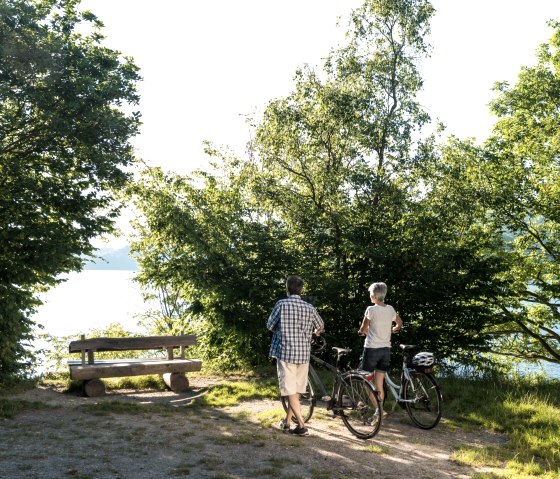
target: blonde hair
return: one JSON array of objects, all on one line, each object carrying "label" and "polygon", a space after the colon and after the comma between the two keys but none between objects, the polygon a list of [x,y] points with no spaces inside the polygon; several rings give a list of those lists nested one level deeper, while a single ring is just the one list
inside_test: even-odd
[{"label": "blonde hair", "polygon": [[382,282],[378,282],[370,285],[368,289],[370,293],[370,295],[375,297],[376,299],[380,301],[384,301],[388,289],[386,284]]}]

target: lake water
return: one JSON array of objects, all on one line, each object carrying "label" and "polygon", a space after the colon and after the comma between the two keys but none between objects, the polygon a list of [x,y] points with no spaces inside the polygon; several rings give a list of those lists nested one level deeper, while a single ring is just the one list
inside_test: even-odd
[{"label": "lake water", "polygon": [[139,286],[132,281],[136,272],[123,270],[85,270],[78,273],[73,273],[64,277],[68,280],[40,296],[44,303],[33,317],[34,321],[44,327],[40,332],[61,336],[85,334],[93,328],[102,329],[112,323],[120,323],[129,332],[142,332],[138,324],[138,316],[147,310],[148,306],[143,301]]}]

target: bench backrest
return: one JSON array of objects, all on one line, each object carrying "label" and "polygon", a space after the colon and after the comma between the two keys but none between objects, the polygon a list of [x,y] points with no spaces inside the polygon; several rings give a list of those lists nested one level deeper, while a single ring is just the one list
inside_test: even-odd
[{"label": "bench backrest", "polygon": [[107,351],[145,350],[162,348],[164,349],[184,347],[196,344],[196,335],[180,335],[178,336],[158,336],[136,337],[114,338],[99,338],[83,339],[70,342],[69,347],[69,352],[98,351],[96,352]]}]

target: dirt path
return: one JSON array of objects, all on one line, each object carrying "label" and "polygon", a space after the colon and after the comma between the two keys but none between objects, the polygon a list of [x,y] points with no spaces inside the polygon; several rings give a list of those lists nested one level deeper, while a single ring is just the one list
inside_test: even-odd
[{"label": "dirt path", "polygon": [[88,479],[140,479],[184,477],[203,478],[377,478],[468,478],[475,470],[455,464],[449,459],[453,449],[462,444],[480,445],[504,441],[502,437],[484,432],[469,433],[446,427],[445,422],[432,431],[423,431],[411,425],[406,416],[396,414],[387,419],[378,435],[369,441],[356,440],[346,429],[341,420],[318,411],[309,426],[310,436],[301,438],[292,437],[277,430],[275,426],[281,407],[277,401],[251,401],[232,408],[216,409],[186,408],[192,399],[203,392],[207,382],[200,378],[191,381],[192,389],[189,393],[117,391],[100,398],[86,398],[57,392],[51,389],[34,389],[10,398],[40,402],[48,406],[37,409],[24,410],[11,419],[0,419],[0,478],[51,479],[71,478]]}]

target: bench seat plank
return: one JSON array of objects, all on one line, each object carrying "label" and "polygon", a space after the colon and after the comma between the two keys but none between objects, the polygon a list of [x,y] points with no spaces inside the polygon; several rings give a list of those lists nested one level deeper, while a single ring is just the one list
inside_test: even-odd
[{"label": "bench seat plank", "polygon": [[94,364],[82,364],[81,361],[69,361],[68,364],[70,368],[70,378],[74,380],[83,380],[116,377],[122,377],[152,374],[161,374],[178,372],[180,373],[197,371],[201,370],[202,362],[198,359],[148,360],[142,359],[130,360],[126,359],[122,360],[99,360]]},{"label": "bench seat plank", "polygon": [[114,338],[107,338],[103,337],[99,338],[83,339],[70,342],[69,347],[69,352],[94,351],[114,351],[137,350],[177,348],[194,345],[198,342],[195,335],[181,335],[177,336],[158,336],[136,337]]}]

